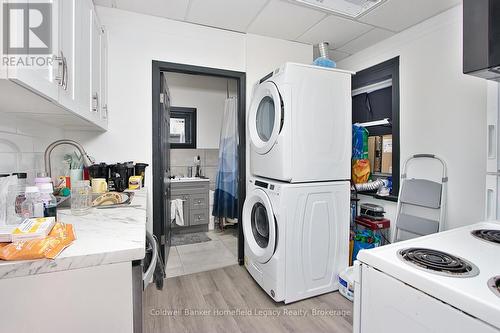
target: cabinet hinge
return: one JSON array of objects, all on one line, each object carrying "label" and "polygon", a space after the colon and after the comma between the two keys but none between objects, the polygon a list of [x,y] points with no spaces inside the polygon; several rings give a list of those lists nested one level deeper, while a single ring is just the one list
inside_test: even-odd
[{"label": "cabinet hinge", "polygon": [[163,104],[164,102],[165,97],[164,93],[160,93],[160,103]]}]

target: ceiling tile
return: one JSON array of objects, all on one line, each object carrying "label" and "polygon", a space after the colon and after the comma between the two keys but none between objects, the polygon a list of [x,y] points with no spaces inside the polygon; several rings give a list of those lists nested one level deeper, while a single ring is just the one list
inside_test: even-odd
[{"label": "ceiling tile", "polygon": [[338,62],[350,56],[351,54],[344,52],[336,50],[330,50],[329,53],[330,58],[337,62]]},{"label": "ceiling tile", "polygon": [[248,32],[278,38],[291,40],[302,34],[308,29],[321,20],[326,14],[322,12],[305,7],[293,4],[287,1],[279,0],[272,0],[256,18],[249,27]]},{"label": "ceiling tile", "polygon": [[360,51],[381,41],[394,35],[394,33],[390,31],[378,28],[375,28],[355,39],[340,47],[337,50],[353,54]]},{"label": "ceiling tile", "polygon": [[325,41],[329,41],[331,49],[345,44],[372,29],[371,26],[351,20],[335,16],[329,15],[297,39],[298,41],[312,44],[316,44]]},{"label": "ceiling tile", "polygon": [[186,16],[189,0],[148,0],[147,2],[134,0],[116,0],[118,9],[121,9],[155,16],[159,16],[179,20],[183,20]]},{"label": "ceiling tile", "polygon": [[461,3],[461,0],[388,0],[388,1],[367,14],[359,19],[360,21],[397,32],[401,31],[452,7]]},{"label": "ceiling tile", "polygon": [[186,20],[190,22],[206,25],[235,31],[246,32],[248,26],[269,0],[191,0],[190,8],[187,15]]}]

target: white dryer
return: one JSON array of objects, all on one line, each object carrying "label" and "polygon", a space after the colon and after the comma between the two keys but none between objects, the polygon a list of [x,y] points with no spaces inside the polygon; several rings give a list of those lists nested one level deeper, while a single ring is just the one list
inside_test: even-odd
[{"label": "white dryer", "polygon": [[254,90],[248,118],[248,129],[251,148],[250,165],[252,175],[293,183],[300,182],[344,180],[350,180],[352,127],[351,72],[302,64],[286,63],[261,80]]},{"label": "white dryer", "polygon": [[350,185],[348,181],[298,184],[285,183],[253,178],[249,180],[248,191],[243,210],[242,222],[245,239],[245,266],[254,279],[275,301],[289,303],[339,289],[337,274],[348,266],[349,240],[349,219]]}]

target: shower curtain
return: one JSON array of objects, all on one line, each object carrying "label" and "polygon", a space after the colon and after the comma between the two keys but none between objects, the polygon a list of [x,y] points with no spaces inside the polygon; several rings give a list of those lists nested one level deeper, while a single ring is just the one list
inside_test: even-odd
[{"label": "shower curtain", "polygon": [[238,143],[237,98],[233,97],[228,97],[225,102],[225,107],[220,142],[218,168],[217,172],[212,216],[222,218],[236,218],[238,213]]}]

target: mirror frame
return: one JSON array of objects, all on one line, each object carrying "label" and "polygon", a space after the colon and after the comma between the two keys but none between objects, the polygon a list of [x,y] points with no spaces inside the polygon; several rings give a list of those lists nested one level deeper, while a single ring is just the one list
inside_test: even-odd
[{"label": "mirror frame", "polygon": [[191,137],[190,143],[170,143],[170,149],[197,149],[197,108],[182,107],[178,107],[172,106],[170,112],[170,118],[181,118],[185,119],[186,129],[186,138]]}]

